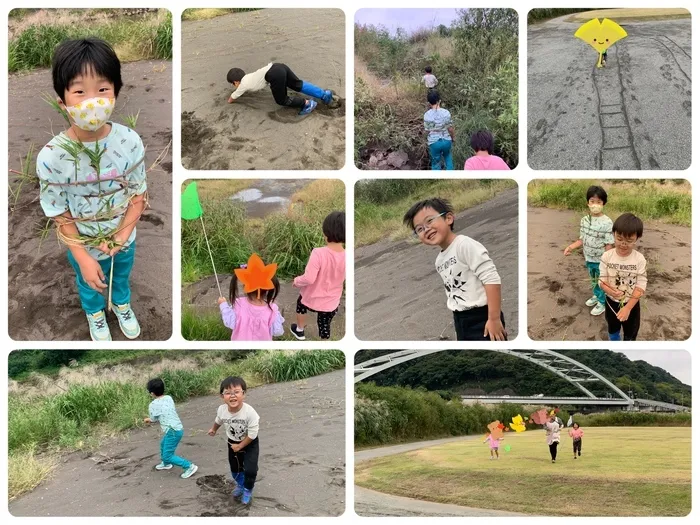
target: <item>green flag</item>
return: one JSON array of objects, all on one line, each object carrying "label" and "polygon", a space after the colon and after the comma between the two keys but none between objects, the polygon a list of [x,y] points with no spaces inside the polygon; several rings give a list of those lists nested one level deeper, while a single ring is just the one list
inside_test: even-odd
[{"label": "green flag", "polygon": [[197,191],[196,182],[191,182],[185,189],[185,190],[181,195],[181,218],[187,220],[192,220],[200,218],[203,212],[199,199]]},{"label": "green flag", "polygon": [[510,445],[506,445],[504,448],[505,451],[508,452],[511,450],[511,446]]}]

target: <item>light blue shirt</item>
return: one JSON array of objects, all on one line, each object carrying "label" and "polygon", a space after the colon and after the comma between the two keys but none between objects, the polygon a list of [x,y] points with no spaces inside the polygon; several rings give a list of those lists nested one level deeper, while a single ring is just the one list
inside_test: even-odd
[{"label": "light blue shirt", "polygon": [[170,396],[166,395],[155,399],[149,404],[149,417],[153,422],[157,421],[160,423],[162,431],[166,432],[170,429],[177,431],[183,430],[183,425],[176,411],[174,402]]},{"label": "light blue shirt", "polygon": [[[99,151],[104,149],[101,159],[99,178],[86,153],[80,153],[76,162],[62,146],[69,139],[63,132],[52,139],[38,154],[36,165],[37,174],[40,180],[40,202],[46,217],[56,217],[70,211],[71,216],[80,220],[75,223],[81,235],[95,237],[103,234],[108,236],[119,228],[131,195],[142,195],[146,190],[145,148],[139,135],[128,127],[112,122],[110,133],[98,142]],[[86,246],[87,251],[94,258],[99,260],[109,258],[107,254]],[[124,246],[128,246],[135,240],[136,232],[135,228]],[[97,216],[107,217],[107,220],[91,221],[82,220]],[[95,150],[95,143],[84,142],[85,149]],[[132,171],[128,171],[140,161],[140,164]]]},{"label": "light blue shirt", "polygon": [[424,127],[428,134],[428,146],[438,141],[443,139],[451,141],[452,140],[448,130],[453,125],[450,112],[443,108],[434,109],[430,108],[424,115]]}]

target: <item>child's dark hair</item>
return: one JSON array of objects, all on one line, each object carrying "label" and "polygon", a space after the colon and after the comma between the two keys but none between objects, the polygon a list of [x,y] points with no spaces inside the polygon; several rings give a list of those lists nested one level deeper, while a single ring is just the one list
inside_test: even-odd
[{"label": "child's dark hair", "polygon": [[593,197],[598,197],[602,201],[604,205],[607,204],[607,193],[602,187],[593,185],[588,188],[586,196],[586,200],[589,201]]},{"label": "child's dark hair", "polygon": [[[271,308],[271,305],[275,300],[280,290],[280,283],[276,276],[272,277],[272,282],[274,286],[274,289],[268,290],[260,290],[260,297],[264,299],[268,306]],[[238,296],[238,279],[234,272],[232,276],[229,293],[229,299],[231,304],[234,304],[236,299]],[[256,291],[246,294],[249,298],[253,299],[258,297],[258,291]]]},{"label": "child's dark hair", "polygon": [[[440,214],[454,213],[453,208],[449,201],[441,198],[433,198],[425,200],[416,203],[407,211],[403,218],[404,224],[412,230],[415,228],[413,221],[416,215],[422,210],[428,208],[432,208]],[[454,224],[450,224],[451,231],[454,229]]]},{"label": "child's dark hair", "polygon": [[220,394],[222,394],[226,389],[239,386],[245,393],[247,390],[247,386],[245,380],[240,377],[236,376],[229,376],[222,381],[220,385]]},{"label": "child's dark hair", "polygon": [[438,103],[440,100],[440,96],[438,91],[434,89],[432,89],[428,92],[427,96],[427,100],[430,105],[434,105]]},{"label": "child's dark hair", "polygon": [[425,72],[428,74],[432,74],[432,67],[430,66],[426,66],[425,68]]},{"label": "child's dark hair", "polygon": [[163,396],[165,389],[164,381],[160,378],[155,378],[150,380],[149,380],[146,387],[148,392],[153,394],[157,396]]},{"label": "child's dark hair", "polygon": [[580,428],[580,427],[579,423],[575,422],[572,423],[572,428],[576,428],[576,427]]},{"label": "child's dark hair", "polygon": [[245,73],[242,69],[238,68],[231,68],[227,74],[227,80],[229,83],[240,82],[245,75]]},{"label": "child's dark hair", "polygon": [[345,212],[341,211],[333,211],[324,220],[322,227],[323,233],[329,242],[340,243],[345,243]]},{"label": "child's dark hair", "polygon": [[65,40],[55,48],[52,60],[52,75],[54,88],[59,97],[64,101],[65,94],[76,77],[92,73],[99,77],[103,77],[113,84],[116,98],[123,86],[120,62],[112,46],[103,40],[91,37],[92,38]]},{"label": "child's dark hair", "polygon": [[494,151],[494,146],[493,135],[487,130],[478,130],[471,135],[470,142],[471,147],[475,152],[482,151],[487,151],[491,156]]},{"label": "child's dark hair", "polygon": [[643,221],[631,213],[624,213],[617,218],[613,224],[613,233],[618,233],[625,237],[630,237],[635,234],[637,238],[641,238],[643,233]]}]

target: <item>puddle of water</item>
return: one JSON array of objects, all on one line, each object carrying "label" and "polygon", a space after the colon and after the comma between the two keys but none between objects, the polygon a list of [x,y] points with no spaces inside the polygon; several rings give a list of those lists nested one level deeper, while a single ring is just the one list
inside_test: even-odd
[{"label": "puddle of water", "polygon": [[272,197],[268,197],[258,200],[259,203],[287,205],[290,203],[290,199],[284,198],[286,197],[274,196],[270,196]]},{"label": "puddle of water", "polygon": [[256,187],[245,189],[231,196],[232,200],[243,203],[248,217],[255,218],[263,218],[272,213],[286,210],[291,203],[291,197],[294,193],[308,184],[308,181],[300,180],[290,181],[286,180],[264,179],[255,182]]},{"label": "puddle of water", "polygon": [[237,201],[248,202],[252,202],[260,200],[263,194],[262,191],[256,188],[249,188],[238,192],[231,197],[232,200]]}]

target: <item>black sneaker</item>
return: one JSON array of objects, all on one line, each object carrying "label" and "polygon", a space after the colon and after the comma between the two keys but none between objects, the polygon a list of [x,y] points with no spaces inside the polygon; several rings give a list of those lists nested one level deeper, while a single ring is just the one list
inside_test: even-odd
[{"label": "black sneaker", "polygon": [[304,330],[298,330],[296,324],[291,324],[290,329],[291,332],[294,337],[299,340],[305,340],[305,335]]}]

